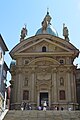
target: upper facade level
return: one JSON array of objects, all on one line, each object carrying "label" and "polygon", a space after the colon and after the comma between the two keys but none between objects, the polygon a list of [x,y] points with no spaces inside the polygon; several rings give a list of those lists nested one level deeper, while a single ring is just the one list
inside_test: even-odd
[{"label": "upper facade level", "polygon": [[[17,44],[10,52],[11,57],[16,60],[17,57],[25,57],[26,54],[26,58],[28,56],[33,56],[31,57],[36,56],[38,57],[43,56],[52,56],[53,58],[53,54],[55,56],[59,56],[64,57],[64,56],[68,57],[67,56],[71,57],[72,61],[72,63],[77,56],[78,58],[79,52],[79,51],[74,45],[69,42],[69,36],[68,29],[64,24],[63,27],[63,33],[64,39],[59,37],[57,32],[56,30],[52,28],[51,23],[51,15],[50,17],[48,10],[47,13],[44,18],[42,22],[42,27],[39,29],[38,30],[35,35],[28,38],[26,38],[27,32],[26,26],[22,28],[20,38],[20,43]],[[11,64],[15,64],[14,62]]]}]

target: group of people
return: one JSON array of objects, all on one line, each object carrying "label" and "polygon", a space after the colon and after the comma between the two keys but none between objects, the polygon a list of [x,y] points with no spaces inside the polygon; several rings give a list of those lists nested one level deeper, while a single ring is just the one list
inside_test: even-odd
[{"label": "group of people", "polygon": [[24,110],[31,110],[32,108],[30,103],[22,102],[21,104],[21,108],[22,112]]},{"label": "group of people", "polygon": [[[22,102],[21,104],[21,108],[22,112],[24,110],[32,110],[32,105],[30,103]],[[40,110],[44,110],[44,112],[47,108],[47,104],[46,101],[44,101],[43,106],[40,106],[36,109]]]},{"label": "group of people", "polygon": [[[32,110],[32,107],[30,103],[22,102],[21,104],[21,108],[22,112],[24,110]],[[47,102],[45,100],[42,106],[38,106],[38,108],[36,109],[46,111],[48,108]],[[58,108],[60,107],[56,106],[50,110],[57,110],[55,111],[62,110],[63,112],[64,108],[65,107]],[[73,109],[70,107],[67,109],[70,111]]]},{"label": "group of people", "polygon": [[64,110],[64,108],[62,107],[60,108],[56,106],[55,105],[54,110]]},{"label": "group of people", "polygon": [[[62,110],[63,112],[64,108],[65,107],[58,108],[60,107],[55,106],[54,109],[55,110]],[[68,111],[72,111],[72,108],[70,107],[69,106]]]},{"label": "group of people", "polygon": [[47,104],[45,100],[43,104],[43,105],[38,107],[38,110],[41,110],[46,111],[47,107]]}]

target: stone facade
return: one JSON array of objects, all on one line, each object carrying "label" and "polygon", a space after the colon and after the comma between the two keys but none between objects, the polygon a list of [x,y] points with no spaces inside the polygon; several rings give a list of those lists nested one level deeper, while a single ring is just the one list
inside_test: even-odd
[{"label": "stone facade", "polygon": [[64,107],[64,109],[68,109],[68,107],[72,107],[74,110],[77,104],[76,95],[76,81],[75,77],[76,73],[76,66],[73,65],[73,62],[76,57],[78,57],[79,51],[76,47],[71,44],[66,38],[63,39],[53,35],[45,33],[46,34],[38,34],[29,38],[21,40],[20,39],[20,43],[15,46],[11,51],[10,54],[12,58],[16,61],[16,63],[12,62],[11,65],[10,69],[12,77],[12,84],[11,105],[20,105],[22,101],[29,103],[33,106],[36,106],[43,105],[43,102],[46,101],[48,106],[51,107],[57,106],[58,108]]}]

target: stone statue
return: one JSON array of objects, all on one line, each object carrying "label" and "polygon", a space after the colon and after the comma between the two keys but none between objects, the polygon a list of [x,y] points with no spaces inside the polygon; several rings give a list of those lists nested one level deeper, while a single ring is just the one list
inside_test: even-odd
[{"label": "stone statue", "polygon": [[47,27],[47,21],[45,17],[44,20],[42,22],[42,31],[46,31]]},{"label": "stone statue", "polygon": [[63,24],[63,35],[65,38],[65,39],[69,41],[69,36],[68,38],[69,34],[68,29],[69,28],[65,27],[65,24]]},{"label": "stone statue", "polygon": [[21,41],[23,39],[26,37],[27,33],[26,24],[25,27],[23,27],[21,31],[21,36],[20,34],[21,38],[20,37]]},{"label": "stone statue", "polygon": [[50,20],[51,22],[51,18],[48,11],[47,10],[47,14],[42,22],[42,32],[46,32],[46,30],[49,24],[50,25],[51,25]]}]

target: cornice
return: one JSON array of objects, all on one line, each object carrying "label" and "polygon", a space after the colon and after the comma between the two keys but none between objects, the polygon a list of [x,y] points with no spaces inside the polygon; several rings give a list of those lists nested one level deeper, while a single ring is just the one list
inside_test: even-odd
[{"label": "cornice", "polygon": [[56,55],[54,56],[58,55],[57,56],[63,55],[61,56],[66,56],[66,55],[70,56],[74,55],[74,51],[70,51],[72,52],[39,52],[27,53],[16,53],[15,52],[14,57],[16,56],[17,57],[26,56],[30,57],[28,56],[43,56],[41,55],[49,56]]},{"label": "cornice", "polygon": [[61,57],[59,58],[63,57],[67,57],[65,56],[70,57],[74,60],[77,56],[73,53],[75,52],[43,52],[45,53],[41,52],[35,52],[37,53],[33,52],[35,53],[16,53],[13,55],[13,59],[16,59],[14,60],[25,57],[26,55],[26,59],[30,57],[54,57],[52,56],[57,57]]}]

